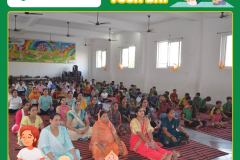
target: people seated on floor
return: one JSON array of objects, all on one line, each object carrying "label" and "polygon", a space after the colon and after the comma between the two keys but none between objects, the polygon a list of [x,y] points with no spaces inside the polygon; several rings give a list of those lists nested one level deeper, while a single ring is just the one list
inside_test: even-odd
[{"label": "people seated on floor", "polygon": [[158,109],[158,117],[161,119],[166,117],[166,114],[167,110],[171,108],[171,106],[167,101],[166,97],[164,95],[160,95],[159,100],[159,106],[157,107]]},{"label": "people seated on floor", "polygon": [[110,110],[108,114],[109,119],[114,126],[118,133],[121,123],[122,125],[122,116],[119,110],[118,104],[117,102],[113,102]]},{"label": "people seated on floor", "polygon": [[185,93],[185,95],[179,102],[179,108],[182,110],[184,106],[183,103],[185,99],[191,99],[191,98],[189,93]]},{"label": "people seated on floor", "polygon": [[211,109],[210,114],[210,119],[212,119],[213,114],[216,108],[219,108],[221,112],[220,112],[223,119],[221,119],[225,121],[228,120],[228,117],[224,114],[223,109],[222,102],[218,100],[217,102],[216,100],[216,105]]},{"label": "people seated on floor", "polygon": [[109,83],[106,87],[106,92],[109,94],[107,95],[111,97],[112,95],[113,97],[113,90],[111,85]]},{"label": "people seated on floor", "polygon": [[149,119],[151,113],[149,112],[151,112],[150,109],[148,102],[149,101],[145,98],[146,99],[142,99],[141,101],[140,108],[141,106],[144,110],[145,108],[145,117],[146,115]]},{"label": "people seated on floor", "polygon": [[63,95],[64,93],[64,96],[66,96],[69,90],[69,83],[68,85],[65,81],[65,84],[62,84],[61,88],[62,90]]},{"label": "people seated on floor", "polygon": [[198,91],[195,95],[194,99],[193,97],[192,108],[192,117],[195,118],[196,118],[197,114],[199,113],[199,109],[201,105],[202,101],[202,97],[201,99],[200,94]]},{"label": "people seated on floor", "polygon": [[189,128],[198,129],[201,127],[207,126],[206,125],[207,122],[205,121],[203,121],[197,118],[193,118],[192,115],[192,107],[190,103],[190,100],[186,100],[184,103],[184,107],[182,113],[182,119],[184,122],[184,126]]},{"label": "people seated on floor", "polygon": [[151,110],[150,120],[149,118],[151,126],[155,129],[154,130],[153,134],[154,138],[156,138],[158,133],[159,127],[160,129],[161,121],[158,114],[158,108],[151,108],[152,112]]},{"label": "people seated on floor", "polygon": [[110,85],[111,85],[112,88],[115,88],[115,81],[111,81]]},{"label": "people seated on floor", "polygon": [[98,97],[99,95],[99,91],[94,87],[92,87],[91,96],[92,97]]},{"label": "people seated on floor", "polygon": [[38,101],[38,106],[40,107],[38,107],[40,115],[44,115],[49,114],[52,109],[52,102],[53,104],[52,99],[52,97],[48,95],[48,89],[45,88],[43,91],[43,95],[41,96],[40,97]]},{"label": "people seated on floor", "polygon": [[42,130],[44,126],[42,118],[38,115],[38,105],[36,104],[34,104],[30,106],[29,109],[29,114],[24,116],[24,118],[23,116],[21,122],[20,126],[31,125],[32,125],[41,130],[41,128]]},{"label": "people seated on floor", "polygon": [[12,90],[12,95],[10,96],[8,104],[9,104],[9,113],[12,114],[17,112],[19,108],[20,109],[22,105],[22,100],[18,95],[18,94],[17,90],[13,89],[15,90]]},{"label": "people seated on floor", "polygon": [[215,107],[212,114],[211,119],[212,126],[216,128],[226,128],[226,122],[223,122],[222,112],[220,108],[219,107]]},{"label": "people seated on floor", "polygon": [[[143,97],[141,92],[139,91],[137,91],[137,94],[135,100],[136,98],[136,104],[137,106],[141,105],[141,104]],[[137,88],[137,90],[138,90],[138,89]]]},{"label": "people seated on floor", "polygon": [[131,98],[129,104],[129,106],[130,110],[129,108],[130,112],[130,119],[135,118],[136,117],[136,113],[135,113],[137,105],[136,107],[136,100],[133,98]]},{"label": "people seated on floor", "polygon": [[106,113],[103,109],[100,113],[99,111],[99,116],[98,121],[94,124],[93,129],[91,140],[89,148],[92,153],[94,159],[97,160],[104,160],[104,159],[112,150],[116,155],[121,156],[126,156],[128,153],[127,149],[124,143],[122,142],[117,134],[117,132],[112,123],[109,121],[107,111]]},{"label": "people seated on floor", "polygon": [[100,82],[97,82],[95,86],[97,92],[100,94],[102,90],[102,87]]},{"label": "people seated on floor", "polygon": [[209,96],[205,97],[207,98],[202,99],[201,104],[200,102],[199,112],[204,113],[209,113],[209,112],[211,108],[210,108],[206,105],[208,104],[206,103],[211,101],[211,97]]},{"label": "people seated on floor", "polygon": [[[35,127],[39,129],[40,130],[44,128],[43,120],[42,119],[38,114],[38,108],[37,104],[34,104],[30,106],[29,109],[29,114],[24,116],[24,118],[23,116],[20,124],[20,130],[22,126],[26,126],[30,125]],[[18,135],[18,143],[21,147],[22,146],[22,142],[20,141],[19,132]]]},{"label": "people seated on floor", "polygon": [[136,99],[138,95],[138,91],[137,90],[136,85],[134,85],[132,84],[129,90],[130,97]]},{"label": "people seated on floor", "polygon": [[16,84],[15,89],[17,90],[18,94],[20,97],[24,97],[25,96],[27,91],[27,87],[23,81],[20,81],[20,82]]},{"label": "people seated on floor", "polygon": [[85,87],[83,89],[83,95],[86,97],[91,96],[91,93],[92,89],[89,82],[87,82]]},{"label": "people seated on floor", "polygon": [[70,106],[66,105],[66,98],[61,98],[59,104],[60,105],[56,107],[56,113],[58,113],[61,117],[61,124],[64,125],[66,124],[67,118],[67,114],[70,109],[71,109]]},{"label": "people seated on floor", "polygon": [[61,121],[61,117],[60,115],[56,113],[52,113],[50,116],[50,124],[41,131],[39,139],[38,147],[44,154],[48,159],[52,160],[56,160],[60,158],[61,156],[65,156],[69,158],[67,159],[74,160],[79,160],[81,159],[79,150],[75,149],[70,138],[67,130],[66,127],[60,125]]},{"label": "people seated on floor", "polygon": [[101,98],[103,101],[107,99],[108,98],[108,94],[105,88],[104,88],[101,94],[100,93]]},{"label": "people seated on floor", "polygon": [[122,90],[122,95],[125,96],[126,96],[128,102],[129,102],[131,98],[130,99],[130,95],[127,88],[124,88],[123,92]]},{"label": "people seated on floor", "polygon": [[158,104],[158,100],[159,98],[157,94],[157,92],[152,91],[151,95],[150,93],[148,97],[149,106],[154,107],[152,108],[156,108]]},{"label": "people seated on floor", "polygon": [[46,87],[43,83],[43,81],[40,81],[38,85],[36,86],[36,90],[37,89],[39,93],[43,93],[43,92]]},{"label": "people seated on floor", "polygon": [[227,101],[223,106],[223,110],[224,114],[228,116],[228,117],[232,117],[232,97],[227,97],[227,99],[226,97]]},{"label": "people seated on floor", "polygon": [[68,111],[67,115],[67,119],[66,126],[68,128],[68,132],[70,137],[72,141],[83,140],[87,140],[91,137],[92,131],[92,127],[91,129],[90,124],[88,116],[86,111],[81,108],[81,102],[77,101],[76,100],[76,104],[72,110]]},{"label": "people seated on floor", "polygon": [[170,151],[162,148],[163,145],[154,141],[152,133],[154,130],[150,124],[150,123],[149,119],[145,116],[145,108],[141,107],[137,107],[136,110],[136,118],[132,119],[130,124],[131,132],[132,132],[130,140],[130,150],[135,152],[149,159],[154,160],[169,160],[176,159],[179,155],[179,153],[174,151]]},{"label": "people seated on floor", "polygon": [[96,84],[95,79],[91,79],[90,84],[91,86],[95,86]]},{"label": "people seated on floor", "polygon": [[178,145],[187,143],[189,138],[188,134],[184,131],[183,127],[180,126],[179,120],[175,119],[175,111],[172,109],[168,109],[166,113],[167,113],[167,117],[163,118],[161,122],[161,126],[158,134],[160,142],[166,147],[171,147],[178,146]]},{"label": "people seated on floor", "polygon": [[81,89],[79,85],[77,85],[76,88],[75,93],[74,91],[73,97],[77,99],[78,95],[83,92],[81,90]]},{"label": "people seated on floor", "polygon": [[120,103],[121,94],[120,93],[122,92],[119,91],[117,91],[113,93],[113,96],[108,98],[109,100],[110,98],[112,102],[115,102]]},{"label": "people seated on floor", "polygon": [[68,94],[66,98],[66,103],[69,107],[70,110],[74,107],[76,100],[73,96],[73,92],[72,91],[68,91]]},{"label": "people seated on floor", "polygon": [[97,97],[92,97],[89,104],[86,109],[87,114],[90,122],[90,126],[93,126],[95,122],[98,118],[98,116],[97,116],[100,110],[102,110],[102,104],[99,103],[97,99]]},{"label": "people seated on floor", "polygon": [[121,96],[121,101],[119,106],[119,110],[121,114],[122,118],[122,122],[125,123],[130,123],[130,119],[131,121],[130,116],[130,108],[128,102],[127,104],[127,99],[124,95],[122,98]]},{"label": "people seated on floor", "polygon": [[153,86],[150,90],[149,95],[158,95],[157,91],[155,86]]},{"label": "people seated on floor", "polygon": [[29,103],[26,99],[24,100],[23,101],[23,105],[22,109],[20,109],[16,112],[15,119],[15,124],[12,126],[11,131],[16,134],[17,133],[18,133],[20,126],[21,121],[23,117],[28,115],[30,104],[31,106],[30,101]]},{"label": "people seated on floor", "polygon": [[83,109],[86,109],[87,105],[86,99],[84,98],[82,93],[79,93],[77,97],[76,101],[79,101],[81,105],[82,110]]},{"label": "people seated on floor", "polygon": [[120,82],[120,84],[119,89],[122,90],[125,88],[125,87],[123,83],[124,82]]},{"label": "people seated on floor", "polygon": [[55,99],[59,99],[63,97],[66,97],[67,95],[67,93],[63,92],[63,90],[58,84],[55,90],[52,95],[52,98]]},{"label": "people seated on floor", "polygon": [[28,97],[28,98],[32,105],[33,104],[37,104],[40,96],[41,96],[37,89],[35,88],[37,87],[33,87],[31,92]]},{"label": "people seated on floor", "polygon": [[163,95],[164,95],[168,104],[172,106],[172,103],[170,99],[169,94],[170,94],[169,91],[165,91]]},{"label": "people seated on floor", "polygon": [[177,91],[176,89],[173,89],[173,91],[170,95],[170,99],[172,103],[174,106],[175,107],[177,107],[179,103],[179,101]]},{"label": "people seated on floor", "polygon": [[55,89],[53,87],[53,83],[51,79],[49,79],[47,83],[47,88],[50,90]]}]

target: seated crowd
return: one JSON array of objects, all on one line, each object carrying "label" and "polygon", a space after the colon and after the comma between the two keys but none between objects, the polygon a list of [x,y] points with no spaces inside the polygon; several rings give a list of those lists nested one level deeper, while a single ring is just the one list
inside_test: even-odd
[{"label": "seated crowd", "polygon": [[[79,83],[75,82],[52,82],[52,80],[36,82],[27,85],[22,81],[10,85],[9,90],[9,114],[15,114],[15,123],[12,127],[12,132],[18,136],[18,144],[22,146],[20,129],[25,126],[35,126],[40,132],[38,147],[41,151],[48,159],[53,160],[62,156],[66,156],[72,160],[77,160],[81,158],[80,151],[73,147],[72,141],[84,141],[91,139],[89,146],[92,155],[95,160],[102,160],[112,151],[118,156],[126,156],[128,151],[124,143],[120,138],[122,135],[131,134],[130,141],[130,150],[135,152],[149,159],[156,160],[169,160],[176,159],[181,155],[177,152],[163,149],[188,143],[189,138],[188,134],[184,131],[184,127],[195,129],[199,129],[201,127],[210,126],[218,128],[224,128],[227,120],[231,119],[232,113],[232,98],[228,96],[226,102],[223,106],[221,101],[217,101],[215,106],[210,106],[207,102],[211,101],[211,97],[202,98],[198,92],[192,100],[188,92],[182,99],[179,99],[176,88],[170,93],[167,91],[160,95],[157,92],[156,87],[151,88],[149,94],[145,94],[135,85],[131,85],[128,90],[123,83],[117,84],[113,81],[109,84],[105,81],[101,82],[97,82],[93,79],[91,83],[86,80]],[[44,127],[43,115],[50,117],[49,125]],[[208,119],[201,119],[200,113],[210,114]]]}]

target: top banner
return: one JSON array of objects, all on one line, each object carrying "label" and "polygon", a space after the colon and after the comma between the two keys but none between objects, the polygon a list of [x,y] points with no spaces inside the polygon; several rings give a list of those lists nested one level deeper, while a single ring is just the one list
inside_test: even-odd
[{"label": "top banner", "polygon": [[[233,6],[229,3],[223,0],[214,0],[210,1],[196,0],[185,0],[187,1],[180,0],[175,3],[173,3],[168,0],[111,0],[107,1],[104,1],[105,4],[116,5],[126,5],[124,4],[131,5],[162,5],[169,6],[175,8],[183,8],[181,7],[188,8],[190,7],[195,8],[232,8]],[[101,0],[89,0],[85,1],[79,0],[50,0],[52,1],[46,0],[7,0],[8,5],[11,7],[46,7],[67,8],[65,7],[74,8],[79,7],[84,8],[88,7],[87,8],[91,7],[92,8],[96,8],[101,7]]]}]

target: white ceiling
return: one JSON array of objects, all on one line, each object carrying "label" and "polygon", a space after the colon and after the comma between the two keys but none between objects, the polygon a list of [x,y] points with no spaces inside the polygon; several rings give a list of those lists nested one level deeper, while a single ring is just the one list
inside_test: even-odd
[{"label": "white ceiling", "polygon": [[[70,23],[70,35],[87,39],[100,38],[108,38],[108,28],[111,27],[114,33],[125,32],[141,32],[146,31],[147,25],[147,15],[151,15],[151,26],[162,23],[175,20],[188,21],[199,21],[205,18],[217,19],[220,15],[220,12],[99,12],[99,22],[110,22],[111,24],[96,26],[90,22],[96,22],[97,13],[93,12],[57,12],[33,12],[36,13],[41,13],[44,15],[27,15],[22,12],[11,12],[9,15],[9,29],[14,30],[14,15],[18,15],[17,18],[17,28],[21,30],[21,32],[29,32],[36,33],[47,34],[51,33],[52,35],[65,36],[67,33],[67,21],[71,22]],[[226,18],[231,18],[231,15]],[[230,13],[226,13],[226,14],[230,15]]]}]

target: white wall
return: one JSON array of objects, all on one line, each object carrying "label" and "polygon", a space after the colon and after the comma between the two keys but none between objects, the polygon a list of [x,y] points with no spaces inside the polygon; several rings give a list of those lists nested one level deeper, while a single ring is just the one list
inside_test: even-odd
[{"label": "white wall", "polygon": [[[221,19],[217,20],[211,19],[210,20],[194,21],[180,21],[176,20],[152,26],[154,29],[154,33],[131,33],[127,32],[118,34],[113,37],[119,41],[109,43],[110,44],[107,61],[107,70],[95,69],[96,58],[95,53],[96,49],[100,49],[106,47],[106,42],[98,41],[98,44],[93,44],[91,52],[92,57],[91,63],[93,73],[89,74],[97,80],[104,80],[109,81],[114,80],[117,82],[123,81],[128,86],[131,84],[135,84],[143,90],[147,93],[152,86],[156,86],[159,93],[163,93],[166,89],[170,91],[174,88],[176,88],[181,97],[185,92],[189,92],[193,97],[196,92],[201,92],[203,97],[210,95],[213,100],[213,102],[219,99],[225,102],[225,97],[231,95],[232,89],[231,87],[232,81],[231,73],[232,69],[219,70],[218,66],[219,56],[219,50],[220,40],[216,33],[219,32],[231,31],[231,21],[227,19]],[[183,37],[182,44],[182,52],[181,67],[175,72],[168,69],[156,69],[156,41],[161,40],[165,40],[169,38],[170,33],[172,38]],[[121,70],[117,67],[120,61],[120,56],[121,48],[131,45],[136,45],[136,69],[125,69]]]},{"label": "white wall", "polygon": [[[147,61],[146,88],[149,90],[152,86],[156,86],[158,90],[162,93],[167,90],[171,91],[175,87],[182,96],[185,92],[189,92],[191,94],[195,94],[197,87],[198,80],[197,71],[200,66],[198,59],[200,54],[200,39],[201,35],[200,30],[200,22],[182,21],[171,21],[171,22],[159,25],[154,27],[158,33],[152,33],[148,35],[147,44],[147,52],[146,57]],[[175,72],[174,72],[169,69],[156,69],[156,54],[157,56],[156,47],[156,41],[169,39],[169,34],[171,39],[178,38],[182,37],[181,65],[179,69]]]},{"label": "white wall", "polygon": [[[81,42],[80,44],[77,39],[71,38],[67,38],[52,36],[52,40],[55,41],[59,41],[72,42],[76,43],[76,60],[72,63],[67,64],[59,63],[38,63],[18,62],[9,62],[9,75],[17,76],[21,75],[38,76],[44,76],[46,75],[50,77],[62,75],[62,71],[72,71],[72,66],[76,64],[78,67],[84,77],[88,78],[88,62],[89,48],[84,46],[83,47]],[[36,39],[49,40],[49,36],[47,35],[28,33],[24,33],[26,34],[19,34],[13,35],[17,38]]]},{"label": "white wall", "polygon": [[[110,44],[108,41],[104,40],[94,40],[92,41],[91,42],[91,55],[90,62],[91,66],[89,70],[89,77],[90,77],[97,80],[95,81],[102,81],[111,79],[109,69],[110,71],[110,66],[111,68],[109,61],[110,63],[110,55],[111,51]],[[96,51],[98,50],[105,50],[106,52],[106,59],[107,63],[106,65],[106,69],[98,68],[96,68]]]},{"label": "white wall", "polygon": [[214,95],[214,99],[220,99],[225,101],[225,97],[232,95],[232,69],[228,68],[221,70],[220,70],[218,66],[219,60],[220,55],[219,57],[220,50],[219,46],[220,42],[220,35],[217,35],[217,32],[227,32],[232,30],[232,25],[230,19],[218,19],[214,20],[204,20],[203,23],[203,45],[201,54],[202,56],[201,62],[202,61],[200,77],[200,83],[199,90],[205,95]]}]

